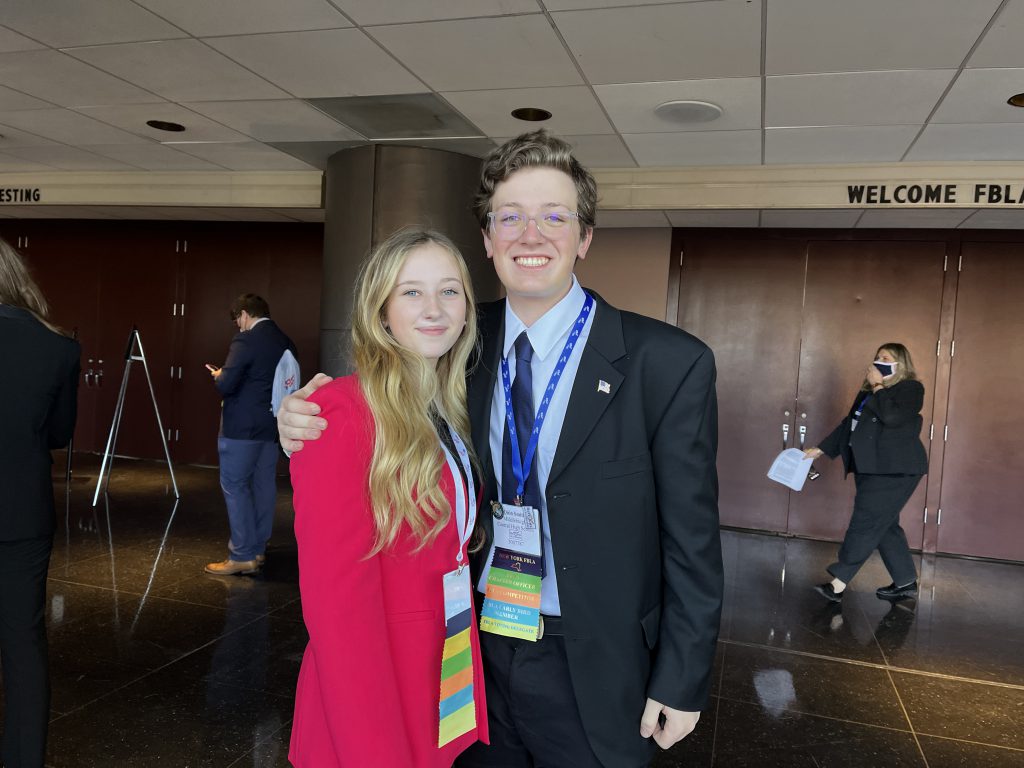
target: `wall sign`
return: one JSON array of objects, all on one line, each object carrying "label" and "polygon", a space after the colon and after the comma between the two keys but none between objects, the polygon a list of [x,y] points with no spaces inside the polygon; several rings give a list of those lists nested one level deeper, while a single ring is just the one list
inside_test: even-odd
[{"label": "wall sign", "polygon": [[936,184],[921,183],[911,184],[847,184],[848,203],[852,205],[904,205],[917,206],[936,205],[1005,206],[1009,204],[1024,205],[1024,184],[999,184],[983,182],[974,183]]},{"label": "wall sign", "polygon": [[40,202],[42,196],[40,188],[9,188],[0,187],[0,204],[18,204]]}]

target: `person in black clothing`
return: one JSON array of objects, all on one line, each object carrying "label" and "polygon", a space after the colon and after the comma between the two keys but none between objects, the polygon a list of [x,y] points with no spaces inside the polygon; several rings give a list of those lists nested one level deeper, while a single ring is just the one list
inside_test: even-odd
[{"label": "person in black clothing", "polygon": [[0,762],[8,768],[42,768],[45,757],[50,698],[45,617],[46,580],[55,526],[50,450],[68,445],[75,425],[80,356],[80,344],[64,335],[48,321],[48,306],[16,250],[0,239],[0,347],[3,351],[3,364],[0,368],[0,589],[0,662],[4,687],[5,713]]},{"label": "person in black clothing", "polygon": [[838,555],[838,561],[827,567],[833,581],[815,586],[816,591],[830,601],[839,602],[848,584],[876,548],[892,579],[891,585],[875,590],[878,598],[895,600],[917,596],[916,571],[900,521],[901,510],[913,494],[922,476],[927,473],[927,454],[920,438],[924,387],[917,379],[909,351],[900,343],[888,343],[879,348],[848,415],[820,444],[804,451],[810,458],[842,456],[846,474],[855,473],[856,493],[853,514]]}]

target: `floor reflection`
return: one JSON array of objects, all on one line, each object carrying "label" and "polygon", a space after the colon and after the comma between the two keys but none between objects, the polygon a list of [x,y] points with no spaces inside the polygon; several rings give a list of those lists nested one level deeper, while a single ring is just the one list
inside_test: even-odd
[{"label": "floor reflection", "polygon": [[[281,492],[267,564],[258,577],[220,577],[203,574],[203,564],[221,558],[229,533],[215,469],[175,468],[182,499],[176,503],[165,464],[119,460],[113,467],[108,494],[95,509],[90,504],[99,458],[78,456],[66,493],[64,459],[55,461],[59,493],[67,497],[51,563],[47,609],[54,694],[48,764],[56,768],[183,766],[283,768],[287,763],[294,686],[306,638],[298,595],[298,574],[289,495]],[[710,702],[694,733],[680,745],[656,756],[654,767],[905,766],[1000,768],[1024,763],[1024,566],[934,557],[920,559],[920,599],[891,603],[876,599],[874,589],[890,581],[877,557],[870,560],[838,606],[826,603],[811,590],[835,554],[835,544],[723,531],[727,592]]]}]

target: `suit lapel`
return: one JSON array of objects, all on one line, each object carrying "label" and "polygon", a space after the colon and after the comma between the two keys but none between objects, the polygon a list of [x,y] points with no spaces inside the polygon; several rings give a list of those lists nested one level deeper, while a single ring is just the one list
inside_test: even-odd
[{"label": "suit lapel", "polygon": [[491,461],[489,440],[490,414],[495,383],[500,362],[504,324],[504,300],[480,306],[479,331],[481,339],[481,352],[479,360],[470,378],[468,388],[468,408],[474,448],[485,479],[491,476]]},{"label": "suit lapel", "polygon": [[589,336],[583,350],[548,480],[548,487],[558,478],[579,451],[587,438],[618,392],[625,376],[612,364],[626,355],[620,312],[596,296],[597,308]]}]

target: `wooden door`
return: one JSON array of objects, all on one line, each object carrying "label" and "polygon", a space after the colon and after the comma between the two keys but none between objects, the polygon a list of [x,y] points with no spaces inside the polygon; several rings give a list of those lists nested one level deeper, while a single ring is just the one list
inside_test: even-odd
[{"label": "wooden door", "polygon": [[[99,339],[99,314],[100,272],[105,246],[95,238],[78,236],[62,222],[21,222],[19,237],[25,245],[20,250],[49,305],[53,323],[78,339],[82,350],[81,364],[82,376],[79,382],[77,417],[73,448],[78,451],[102,451],[102,430],[97,419],[97,403],[102,379],[96,375],[102,367]],[[18,238],[8,238],[13,245]]]},{"label": "wooden door", "polygon": [[[800,323],[805,265],[805,245],[802,241],[685,240],[683,247],[677,325],[705,341],[714,350],[718,374],[720,515],[723,525],[786,532],[789,491],[765,478],[772,461],[783,446],[783,425],[792,430],[800,345]],[[792,447],[794,438],[790,432],[787,446]]]},{"label": "wooden door", "polygon": [[[106,238],[107,251],[101,257],[99,309],[99,347],[97,362],[102,359],[98,404],[98,416],[105,447],[125,370],[127,349],[132,327],[138,329],[161,419],[166,431],[177,375],[171,371],[175,346],[177,261],[175,241],[162,229],[140,226],[118,228],[115,236]],[[164,459],[164,449],[150,391],[142,363],[132,363],[116,447],[116,454],[153,459]]]},{"label": "wooden door", "polygon": [[1021,406],[1021,394],[1024,389],[1024,314],[1020,311],[1024,287],[1024,244],[964,243],[956,304],[955,327],[947,418],[948,430],[943,461],[937,548],[942,552],[1024,561],[1024,541],[1020,521],[1020,491],[1024,474],[1024,410]]},{"label": "wooden door", "polygon": [[[845,417],[878,347],[888,342],[904,343],[909,349],[925,391],[922,437],[927,449],[932,415],[945,250],[945,242],[856,241],[848,242],[811,242],[809,246],[797,396],[797,430],[807,427],[807,446],[816,445]],[[822,475],[790,498],[788,532],[798,535],[835,540],[840,540],[851,516],[854,490],[853,477],[844,479],[841,461],[822,458],[815,465]],[[921,547],[926,485],[922,482],[901,516],[911,548]]]},{"label": "wooden door", "polygon": [[176,457],[182,461],[210,465],[218,465],[217,441],[221,412],[221,398],[204,364],[220,366],[225,362],[230,342],[238,330],[230,315],[231,302],[240,294],[250,292],[267,298],[270,281],[270,262],[272,246],[267,237],[252,230],[259,227],[253,224],[245,232],[232,228],[197,226],[181,229],[188,251],[182,254],[185,315],[182,325],[183,343],[177,362],[183,370],[174,422],[179,439],[174,448]]}]

